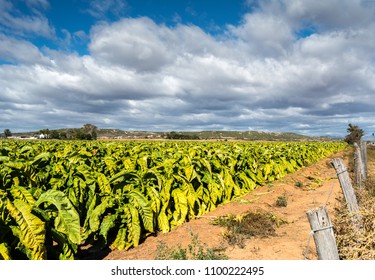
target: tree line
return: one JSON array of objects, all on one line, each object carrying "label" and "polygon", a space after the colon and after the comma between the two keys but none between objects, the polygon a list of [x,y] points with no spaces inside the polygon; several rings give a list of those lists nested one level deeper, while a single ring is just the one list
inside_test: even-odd
[{"label": "tree line", "polygon": [[[85,124],[80,128],[76,128],[55,130],[43,129],[39,131],[39,135],[35,135],[38,137],[36,138],[49,139],[74,140],[97,140],[97,127],[92,124]],[[348,133],[343,140],[349,144],[352,144],[360,142],[365,133],[363,129],[356,125],[349,123],[347,130]],[[199,139],[199,136],[180,133],[173,131],[166,135],[166,139],[181,139],[192,140]],[[12,131],[8,128],[4,130],[4,137],[8,138],[12,136]]]},{"label": "tree line", "polygon": [[[82,128],[61,129],[57,130],[43,129],[38,131],[38,133],[33,136],[40,139],[49,139],[72,140],[97,140],[97,126],[90,124],[84,124]],[[10,129],[4,129],[4,138],[8,138],[12,136]]]},{"label": "tree line", "polygon": [[169,133],[166,136],[167,139],[171,139],[188,140],[198,140],[200,139],[198,135],[192,134],[194,135],[180,133],[173,131]]}]

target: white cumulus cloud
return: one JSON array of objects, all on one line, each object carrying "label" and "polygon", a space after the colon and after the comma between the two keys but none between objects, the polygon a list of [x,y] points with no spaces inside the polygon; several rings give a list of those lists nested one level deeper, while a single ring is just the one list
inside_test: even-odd
[{"label": "white cumulus cloud", "polygon": [[[370,130],[374,125],[368,120],[374,117],[375,103],[372,96],[375,87],[374,66],[375,51],[374,8],[360,1],[311,1],[271,0],[261,2],[244,16],[238,25],[230,25],[220,34],[212,35],[200,27],[178,23],[173,26],[157,23],[148,17],[122,18],[114,22],[100,22],[91,28],[87,54],[46,49],[40,49],[27,40],[0,33],[0,60],[11,64],[0,64],[0,122],[12,128],[23,130],[27,128],[80,126],[84,123],[93,123],[101,127],[116,127],[124,129],[157,130],[188,130],[221,129],[244,130],[249,128],[270,131],[291,131],[315,135],[344,135],[348,122],[358,122]],[[10,2],[2,0],[3,14],[21,25],[34,18],[14,18]],[[41,25],[37,29],[47,36],[53,31],[47,20],[39,15]],[[45,0],[29,2],[44,8],[48,8]],[[110,10],[113,2],[109,1],[106,10]]]}]

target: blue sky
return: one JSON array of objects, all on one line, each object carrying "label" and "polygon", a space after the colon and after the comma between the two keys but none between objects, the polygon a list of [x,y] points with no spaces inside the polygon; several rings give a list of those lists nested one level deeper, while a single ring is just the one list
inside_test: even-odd
[{"label": "blue sky", "polygon": [[8,128],[15,132],[71,127],[79,127],[88,122],[103,128],[117,128],[127,130],[172,131],[231,130],[289,131],[309,135],[344,136],[349,122],[358,125],[365,130],[369,139],[375,130],[375,103],[374,99],[375,79],[375,2],[358,0],[234,0],[188,0],[91,0],[0,0],[0,129]]},{"label": "blue sky", "polygon": [[42,10],[55,38],[46,37],[41,34],[34,34],[29,40],[40,47],[45,46],[56,49],[66,49],[68,48],[81,54],[87,54],[86,41],[81,38],[71,41],[69,46],[63,44],[68,36],[74,36],[78,32],[83,32],[87,35],[92,27],[99,22],[115,22],[124,18],[132,18],[147,17],[159,24],[163,24],[172,27],[178,24],[195,25],[200,27],[210,34],[219,34],[224,31],[227,24],[235,24],[241,21],[243,14],[247,11],[256,6],[242,0],[219,0],[214,3],[209,0],[198,1],[186,0],[162,0],[158,1],[152,0],[129,0],[125,1],[121,0],[102,0],[98,1],[84,0],[52,0],[48,1],[40,0],[30,1],[16,0],[11,2],[13,7],[13,14],[20,14],[24,17],[34,17],[36,8]]}]

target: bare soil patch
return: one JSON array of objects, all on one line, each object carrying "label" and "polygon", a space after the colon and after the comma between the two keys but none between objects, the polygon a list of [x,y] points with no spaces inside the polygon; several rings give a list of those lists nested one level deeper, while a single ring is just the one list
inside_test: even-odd
[{"label": "bare soil patch", "polygon": [[[334,214],[334,209],[342,196],[340,185],[335,170],[329,162],[334,158],[342,158],[347,166],[351,149],[347,149],[287,176],[282,179],[260,187],[249,194],[219,207],[213,211],[184,224],[168,233],[160,233],[149,237],[137,247],[127,251],[113,250],[103,259],[112,260],[128,259],[133,260],[154,260],[157,252],[158,245],[161,241],[169,247],[187,247],[191,241],[192,234],[197,235],[200,241],[208,247],[221,251],[232,260],[290,260],[317,259],[313,238],[309,239],[310,231],[310,226],[306,216],[308,210],[325,204],[331,216]],[[242,245],[232,244],[225,237],[226,228],[212,223],[220,217],[237,216],[243,216],[247,213],[264,213],[271,214],[280,221],[285,221],[273,228],[272,234],[257,234],[244,240]],[[256,225],[260,233],[268,228],[266,221],[259,218]],[[282,197],[287,205],[281,205],[277,202]]]}]

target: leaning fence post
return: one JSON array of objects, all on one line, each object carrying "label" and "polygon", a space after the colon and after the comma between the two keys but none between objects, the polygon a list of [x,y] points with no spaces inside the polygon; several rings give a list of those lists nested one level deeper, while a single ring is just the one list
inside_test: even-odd
[{"label": "leaning fence post", "polygon": [[329,218],[327,210],[324,206],[317,209],[310,209],[307,213],[307,218],[308,218],[316,246],[319,260],[339,260],[339,256],[338,252],[335,238],[333,230],[333,226]]},{"label": "leaning fence post", "polygon": [[336,158],[331,161],[331,163],[336,170],[336,171],[340,184],[342,190],[348,207],[349,211],[353,216],[352,217],[353,225],[358,231],[363,232],[363,223],[362,218],[360,214],[358,203],[352,186],[348,172],[346,168],[342,159],[340,158]]},{"label": "leaning fence post", "polygon": [[348,172],[346,168],[342,159],[340,158],[336,158],[331,161],[331,163],[336,170],[337,175],[346,201],[348,205],[350,212],[359,212],[359,209],[357,200],[351,182]]}]

